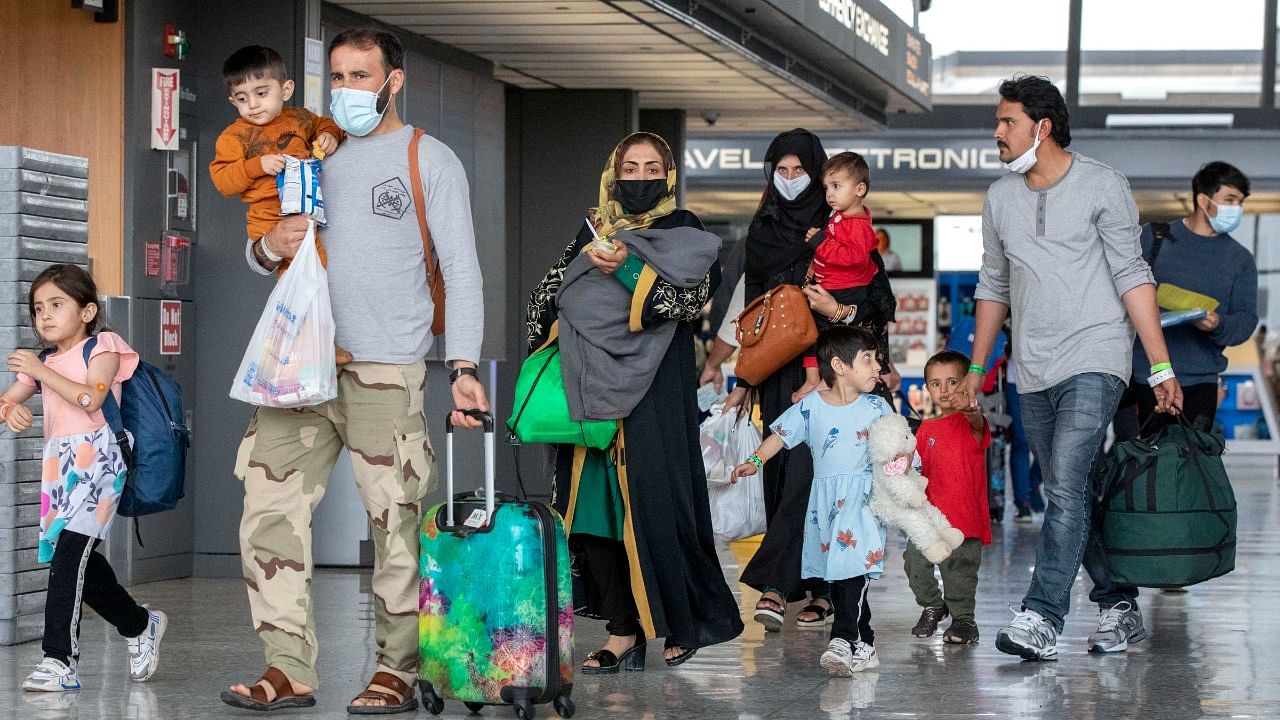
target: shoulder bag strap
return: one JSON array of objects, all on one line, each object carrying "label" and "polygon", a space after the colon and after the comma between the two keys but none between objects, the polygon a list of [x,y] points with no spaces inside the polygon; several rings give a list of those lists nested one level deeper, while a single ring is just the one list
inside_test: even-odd
[{"label": "shoulder bag strap", "polygon": [[424,188],[419,160],[419,150],[420,140],[426,132],[420,128],[415,128],[408,149],[408,162],[412,195],[424,247],[424,260],[426,265],[428,286],[429,288],[435,275],[438,271],[438,261],[434,253],[431,237],[426,217],[426,208]]},{"label": "shoulder bag strap", "polygon": [[1148,261],[1150,267],[1154,272],[1155,263],[1163,243],[1170,231],[1170,225],[1167,223],[1161,223],[1153,222],[1151,225],[1153,236],[1151,251],[1151,256]]}]

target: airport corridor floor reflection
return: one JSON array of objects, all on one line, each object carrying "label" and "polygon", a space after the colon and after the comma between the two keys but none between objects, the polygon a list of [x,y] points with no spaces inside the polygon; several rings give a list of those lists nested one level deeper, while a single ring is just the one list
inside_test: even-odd
[{"label": "airport corridor floor reflection", "polygon": [[[1280,615],[1273,610],[1280,591],[1280,484],[1272,478],[1244,477],[1233,477],[1240,513],[1237,570],[1182,594],[1144,590],[1139,601],[1152,637],[1120,655],[1088,655],[1085,642],[1096,623],[1096,609],[1086,601],[1090,582],[1081,573],[1056,663],[1029,663],[996,651],[993,638],[1026,589],[1039,525],[1003,524],[983,558],[977,613],[982,639],[978,646],[944,646],[940,633],[927,640],[911,638],[910,629],[919,615],[900,565],[903,540],[897,538],[884,578],[872,584],[871,603],[880,668],[849,679],[828,679],[816,662],[827,641],[827,632],[795,628],[792,605],[783,633],[767,635],[749,616],[758,594],[735,583],[744,548],[736,546],[722,550],[723,567],[739,592],[747,630],[737,641],[705,649],[682,667],[668,669],[661,661],[662,643],[651,644],[646,672],[575,678],[576,718],[737,718],[741,719],[942,718],[1055,718],[1112,720],[1131,717],[1176,720],[1207,717],[1280,718]],[[81,692],[53,694],[23,693],[19,684],[40,658],[39,642],[0,649],[0,707],[11,708],[15,718],[154,719],[262,717],[223,706],[217,696],[229,683],[254,680],[263,668],[262,648],[251,630],[244,586],[240,579],[190,579],[137,586],[135,596],[171,614],[157,675],[144,685],[129,682],[125,642],[87,609],[82,631]],[[320,644],[318,705],[313,709],[280,711],[275,717],[346,718],[345,707],[373,671],[373,620],[368,573],[330,570],[317,573],[314,584]],[[576,637],[578,661],[604,642],[603,622],[580,621]],[[461,718],[470,715],[460,703],[447,700],[443,718]],[[489,707],[480,716],[513,718],[512,709]],[[550,706],[537,706],[538,718],[555,717]]]}]

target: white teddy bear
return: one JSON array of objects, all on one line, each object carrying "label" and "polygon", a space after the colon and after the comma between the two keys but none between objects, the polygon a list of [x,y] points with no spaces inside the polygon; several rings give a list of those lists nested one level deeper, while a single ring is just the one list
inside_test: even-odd
[{"label": "white teddy bear", "polygon": [[873,471],[873,480],[869,503],[872,513],[887,525],[902,529],[930,563],[937,564],[946,559],[964,540],[964,534],[952,526],[940,510],[928,501],[925,492],[928,480],[914,468],[912,461],[916,447],[916,440],[905,417],[895,414],[880,418],[870,427],[869,450]]}]

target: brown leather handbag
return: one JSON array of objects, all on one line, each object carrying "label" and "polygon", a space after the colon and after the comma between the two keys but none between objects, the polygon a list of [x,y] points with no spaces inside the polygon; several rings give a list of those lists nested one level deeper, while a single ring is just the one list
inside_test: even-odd
[{"label": "brown leather handbag", "polygon": [[431,330],[433,336],[443,335],[445,331],[445,287],[438,260],[435,254],[426,217],[426,207],[423,182],[421,177],[418,148],[420,139],[426,133],[420,128],[415,128],[408,150],[408,163],[414,203],[423,241],[427,280],[430,294],[434,308]]},{"label": "brown leather handbag", "polygon": [[735,371],[736,375],[752,385],[758,385],[789,362],[813,346],[817,338],[817,327],[804,292],[795,285],[784,284],[776,287],[750,302],[735,320],[736,334],[740,349]]}]

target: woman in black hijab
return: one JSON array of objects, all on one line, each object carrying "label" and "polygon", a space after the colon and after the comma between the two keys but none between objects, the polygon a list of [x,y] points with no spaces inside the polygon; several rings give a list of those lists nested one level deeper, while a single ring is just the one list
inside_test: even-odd
[{"label": "woman in black hijab", "polygon": [[[809,230],[824,228],[831,211],[825,199],[821,170],[827,156],[818,136],[799,128],[777,135],[765,155],[766,187],[761,204],[749,228],[746,240],[745,297],[751,300],[784,283],[802,286],[816,248],[824,236]],[[832,611],[827,584],[820,579],[800,578],[800,548],[813,471],[812,457],[807,446],[780,452],[763,470],[764,498],[768,531],[757,553],[742,574],[741,581],[763,593],[753,616],[771,632],[781,630],[786,602],[809,599],[796,618],[798,627],[822,629],[830,620]],[[726,402],[726,408],[739,404],[752,390],[767,434],[773,421],[792,404],[791,395],[806,382],[803,361],[799,356],[757,386],[749,389],[740,381]],[[878,252],[871,253],[880,270],[873,283],[870,301],[889,321],[893,321],[893,296]],[[815,314],[836,307],[828,292],[816,287],[806,291]],[[881,363],[887,373],[887,339],[882,321],[875,332],[882,346]]]},{"label": "woman in black hijab", "polygon": [[[779,134],[769,146],[764,162],[767,186],[746,238],[745,295],[747,302],[782,284],[802,285],[817,244],[805,240],[810,228],[824,228],[830,211],[822,184],[821,168],[827,157],[819,137],[800,128]],[[803,523],[814,469],[809,449],[803,446],[782,451],[763,468],[763,484],[768,531],[757,553],[742,574],[741,581],[763,593],[755,609],[755,618],[770,631],[780,631],[786,602],[812,597],[798,617],[798,626],[824,626],[831,609],[827,584],[819,579],[803,581],[799,578]],[[766,434],[770,425],[791,403],[791,395],[806,381],[802,360],[799,356],[754,388],[747,388],[741,379],[726,402],[726,408],[737,404],[750,394],[758,402]]]}]

